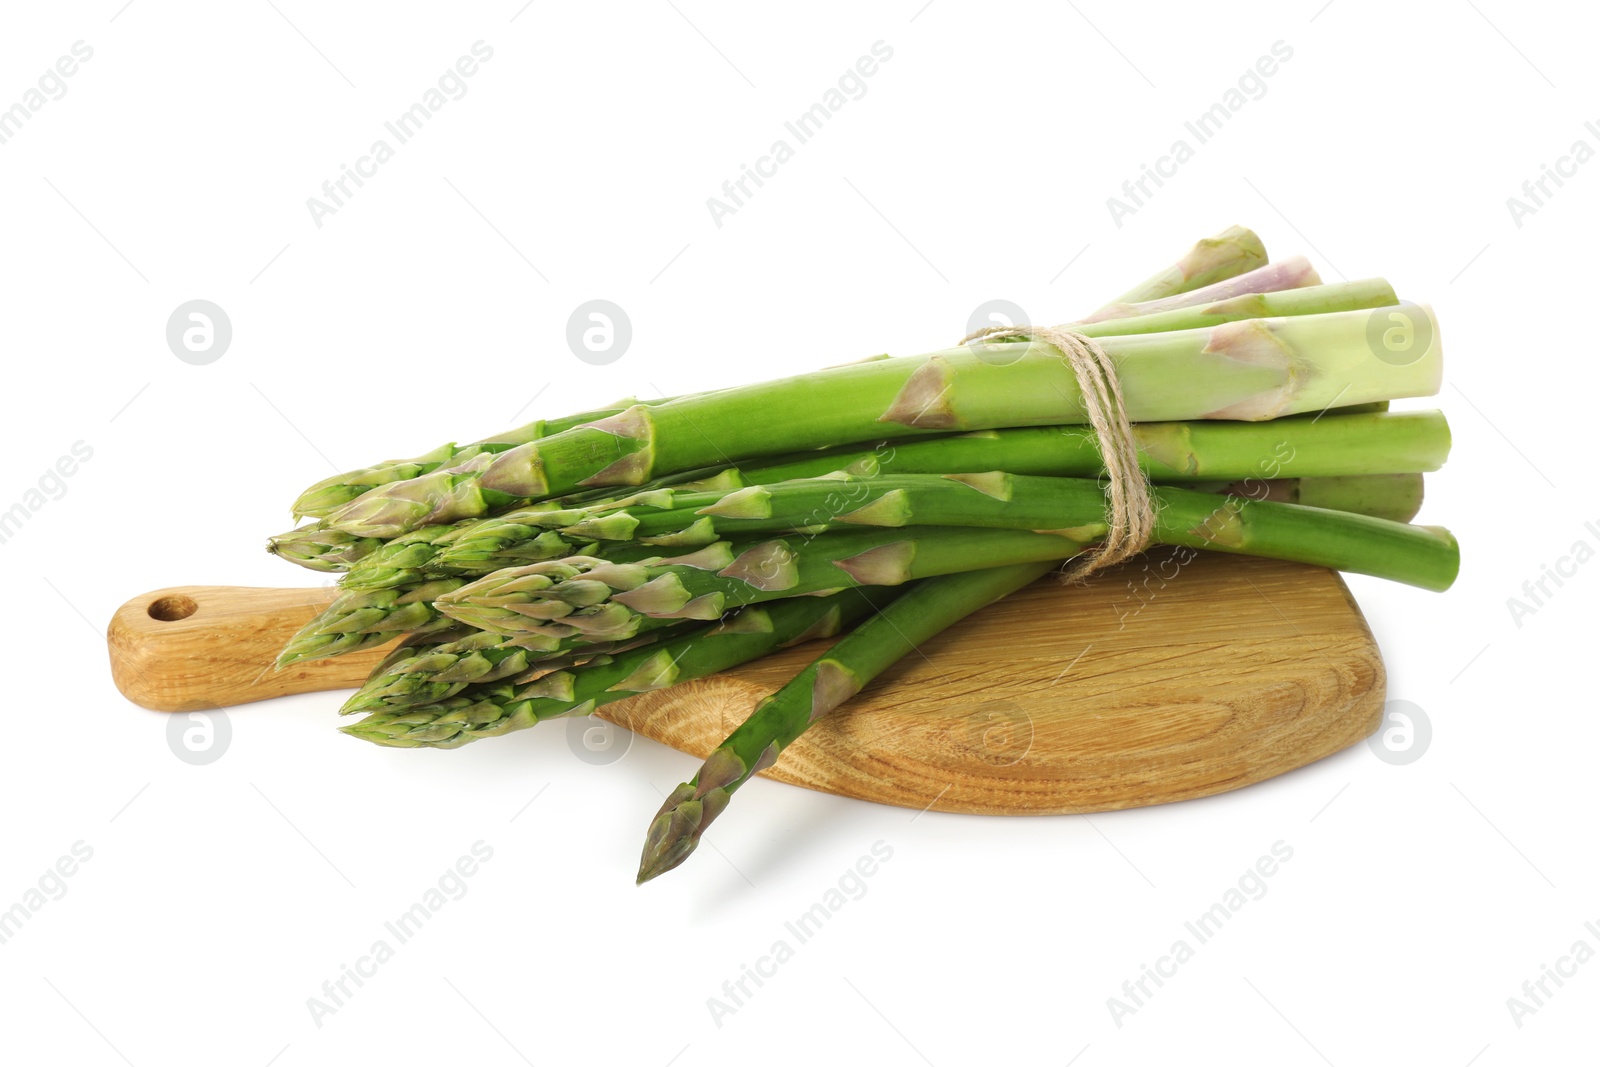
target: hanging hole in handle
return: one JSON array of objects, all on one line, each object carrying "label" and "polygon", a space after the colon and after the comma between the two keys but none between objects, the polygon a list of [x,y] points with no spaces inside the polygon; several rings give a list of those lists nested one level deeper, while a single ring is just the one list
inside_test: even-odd
[{"label": "hanging hole in handle", "polygon": [[150,617],[159,621],[170,622],[180,621],[194,614],[198,609],[198,605],[193,598],[183,595],[172,595],[159,598],[148,605],[147,612]]}]

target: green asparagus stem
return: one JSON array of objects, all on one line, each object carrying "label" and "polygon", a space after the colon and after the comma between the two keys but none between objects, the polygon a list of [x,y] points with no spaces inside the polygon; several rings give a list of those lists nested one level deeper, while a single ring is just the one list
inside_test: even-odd
[{"label": "green asparagus stem", "polygon": [[[560,642],[563,651],[587,642],[627,640],[642,632],[683,620],[710,620],[737,606],[858,586],[898,585],[916,578],[1013,563],[1070,558],[1103,532],[1103,500],[1098,509],[1089,508],[1085,532],[1035,533],[1027,530],[919,527],[914,530],[858,530],[816,536],[794,535],[749,543],[718,541],[693,552],[652,562],[619,563],[583,555],[501,570],[435,599],[434,608],[458,622],[481,630]],[[1099,487],[1086,483],[1098,498]]]},{"label": "green asparagus stem", "polygon": [[[1083,481],[991,475],[882,475],[870,478],[845,474],[757,486],[727,494],[685,494],[673,509],[625,508],[586,518],[560,532],[571,541],[632,541],[651,546],[696,547],[718,541],[798,531],[817,533],[847,524],[892,525],[958,525],[1026,529],[1046,529],[1079,524],[1059,486],[1070,486],[1084,506],[1094,506]],[[1389,475],[1366,479],[1307,480],[1312,488],[1305,492],[1299,479],[1251,479],[1204,488],[1208,492],[1324,507],[1344,501],[1353,506],[1340,509],[1357,514],[1411,512],[1420,504],[1421,475]],[[956,486],[997,487],[1006,498],[976,500]]]},{"label": "green asparagus stem", "polygon": [[[480,577],[501,569],[576,555],[593,555],[603,544],[629,540],[660,547],[692,547],[730,536],[763,533],[816,532],[829,524],[826,517],[850,499],[832,479],[822,481],[808,510],[797,507],[772,507],[770,515],[740,517],[732,512],[748,509],[756,497],[738,492],[693,492],[648,495],[672,507],[635,505],[594,511],[547,512],[538,516],[539,522],[564,520],[574,525],[556,531],[521,521],[519,512],[449,528],[450,534],[427,546],[414,542],[392,556],[384,554],[398,539],[352,568],[343,583],[348,590],[392,588],[447,577]],[[1422,500],[1422,474],[1403,474],[1324,478],[1212,480],[1187,485],[1201,491],[1307,505],[1407,522],[1416,515]]]},{"label": "green asparagus stem", "polygon": [[[1257,422],[1200,421],[1134,424],[1132,428],[1146,475],[1159,484],[1283,476],[1313,477],[1438,471],[1448,455],[1451,441],[1447,421],[1438,410],[1394,413],[1333,414]],[[824,453],[744,468],[740,486],[822,476],[841,469],[867,474],[1000,470],[1020,474],[1096,477],[1104,472],[1094,433],[1082,426],[1045,426],[981,431],[941,438],[887,441],[872,449]]]},{"label": "green asparagus stem", "polygon": [[725,809],[733,793],[755,774],[775,764],[782,751],[812,723],[855,695],[882,672],[931,637],[992,602],[1028,584],[1051,569],[1051,563],[1030,563],[930,579],[914,584],[909,591],[834,644],[821,658],[804,668],[795,679],[759,703],[750,716],[708,758],[694,777],[671,793],[649,827],[636,881],[641,884],[681,864],[695,850],[705,829]]},{"label": "green asparagus stem", "polygon": [[1232,226],[1213,237],[1202,239],[1173,265],[1164,269],[1110,302],[1112,305],[1148,302],[1205,286],[1263,266],[1269,261],[1264,247],[1257,234],[1243,227]]},{"label": "green asparagus stem", "polygon": [[442,702],[379,711],[342,730],[354,736],[393,747],[455,748],[483,738],[503,735],[554,717],[591,714],[599,705],[715,674],[801,641],[833,636],[894,599],[899,589],[847,590],[828,597],[799,597],[746,608],[716,623],[685,630],[681,636],[545,674],[531,681],[473,685]]},{"label": "green asparagus stem", "polygon": [[[418,478],[381,486],[327,517],[330,525],[358,536],[393,537],[419,526],[478,516],[525,499],[542,499],[589,486],[640,484],[662,473],[881,437],[1084,421],[1075,374],[1052,345],[1016,342],[960,348],[930,355],[857,364],[809,375],[628,409],[621,414]],[[1102,345],[1118,367],[1127,413],[1132,422],[1203,418],[1257,421],[1349,403],[1431,394],[1439,388],[1440,356],[1432,313],[1428,315],[1427,348],[1408,361],[1377,357],[1369,341],[1370,310],[1238,321],[1211,328],[1104,338]]]},{"label": "green asparagus stem", "polygon": [[[990,474],[855,479],[835,483],[858,495],[830,521],[878,527],[882,529],[779,537],[753,543],[717,541],[684,556],[628,563],[579,556],[502,570],[437,597],[434,608],[464,624],[492,632],[533,636],[572,647],[587,641],[621,640],[677,619],[712,619],[734,606],[858,585],[895,585],[919,578],[1016,563],[1068,558],[1106,533],[1104,491],[1094,481]],[[1286,559],[1441,589],[1449,587],[1460,563],[1456,543],[1447,531],[1288,504],[1254,501],[1157,486],[1155,542]]]},{"label": "green asparagus stem", "polygon": [[1230,495],[1290,503],[1375,517],[1402,523],[1409,523],[1420,510],[1424,497],[1424,483],[1422,474],[1381,474],[1360,476],[1235,482],[1216,490]]}]

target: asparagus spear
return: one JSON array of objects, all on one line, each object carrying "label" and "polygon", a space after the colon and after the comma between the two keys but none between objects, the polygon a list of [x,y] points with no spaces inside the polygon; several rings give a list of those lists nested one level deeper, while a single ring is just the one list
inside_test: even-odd
[{"label": "asparagus spear", "polygon": [[1307,259],[1298,256],[1278,263],[1270,263],[1231,278],[1159,299],[1136,303],[1113,303],[1099,310],[1077,325],[1086,326],[1108,320],[1124,319],[1169,312],[1179,309],[1228,301],[1245,295],[1272,293],[1322,284],[1320,278]]},{"label": "asparagus spear", "polygon": [[562,715],[590,715],[597,707],[627,697],[708,676],[764,656],[773,650],[814,638],[831,637],[892,600],[900,591],[895,589],[848,590],[824,598],[800,597],[744,608],[719,622],[686,630],[681,636],[549,673],[532,680],[470,686],[444,701],[379,711],[342,730],[354,736],[393,747],[454,748],[482,738],[502,735]]},{"label": "asparagus spear", "polygon": [[[684,505],[668,509],[624,508],[587,517],[560,532],[572,541],[635,541],[643,545],[694,547],[720,540],[799,531],[814,533],[848,524],[899,526],[915,524],[1030,529],[1052,529],[1080,523],[1096,505],[1095,484],[1085,480],[1003,475],[883,475],[870,478],[841,473],[832,476],[762,485],[712,497],[701,506],[695,495],[678,498]],[[1417,483],[1330,480],[1337,484],[1319,492],[1315,479],[1309,494],[1303,497],[1299,481],[1243,481],[1217,487],[1231,495],[1326,507],[1342,500],[1358,506],[1342,509],[1355,514],[1370,514],[1366,508],[1413,512],[1421,476],[1383,476],[1389,479],[1413,477]],[[961,487],[970,486],[987,495],[975,497]],[[1177,498],[1157,495],[1165,503]]]},{"label": "asparagus spear", "polygon": [[[1140,305],[1128,305],[1134,314],[1073,325],[1075,332],[1096,338],[1139,333],[1159,333],[1220,325],[1230,321],[1315,314],[1393,306],[1399,302],[1390,284],[1381,277],[1354,281],[1258,293],[1246,292],[1216,299],[1183,303],[1200,292]],[[1232,286],[1251,276],[1245,275],[1221,285]],[[1211,287],[1221,293],[1222,287]]]},{"label": "asparagus spear", "polygon": [[[592,554],[592,546],[579,543],[557,531],[539,524],[550,512],[535,516],[519,509],[491,519],[467,520],[455,525],[426,527],[388,542],[351,568],[342,583],[349,589],[388,588],[442,576],[486,574],[504,567],[562,558],[574,554]],[[565,514],[572,520],[590,513],[578,509]]]},{"label": "asparagus spear", "polygon": [[[1450,433],[1444,415],[1437,411],[1343,414],[1253,422],[1206,421],[1134,423],[1132,428],[1146,476],[1157,483],[1222,480],[1289,474],[1304,477],[1438,471],[1449,453]],[[1098,477],[1104,471],[1094,433],[1082,426],[1043,426],[979,431],[940,438],[887,441],[870,450],[835,451],[746,467],[737,487],[821,476],[843,468],[865,474],[1000,470],[1020,474]]]},{"label": "asparagus spear", "polygon": [[[628,563],[579,556],[502,570],[438,596],[434,608],[459,622],[488,631],[572,642],[624,639],[674,619],[712,619],[733,606],[857,585],[895,585],[914,579],[1015,563],[1067,559],[1106,533],[1104,492],[1093,481],[990,474],[860,480],[863,494],[838,520],[882,529],[779,537],[753,543],[718,541],[685,556]],[[1155,542],[1300,561],[1443,590],[1452,583],[1460,560],[1448,531],[1317,509],[1157,487]]]},{"label": "asparagus spear", "polygon": [[[524,499],[543,499],[589,486],[638,484],[664,473],[815,447],[872,440],[887,431],[897,436],[1012,426],[1082,422],[1084,415],[1075,374],[1050,345],[1017,342],[953,349],[923,357],[880,360],[646,407],[638,404],[620,414],[415,479],[383,485],[327,517],[330,526],[360,536],[392,537],[423,525],[482,515]],[[1118,365],[1126,411],[1133,422],[1203,418],[1258,420],[1349,403],[1431,394],[1439,386],[1440,360],[1434,327],[1427,350],[1408,363],[1378,358],[1369,346],[1367,310],[1231,322],[1213,328],[1105,338],[1102,346]]]},{"label": "asparagus spear", "polygon": [[920,527],[912,531],[858,530],[811,537],[800,535],[741,543],[719,541],[684,555],[628,564],[581,555],[498,571],[436,599],[434,608],[463,624],[485,631],[560,642],[563,652],[574,643],[622,640],[678,620],[712,620],[734,607],[789,597],[831,592],[854,586],[898,585],[916,578],[1011,563],[1070,558],[1104,529],[1102,498],[1082,533],[1034,533],[1027,530]]},{"label": "asparagus spear", "polygon": [[[954,469],[1007,469],[1019,473],[1085,475],[1101,471],[1097,442],[1085,427],[1074,425],[1005,428],[912,438],[887,439],[757,458],[741,466],[711,466],[663,475],[636,486],[594,488],[517,506],[559,509],[600,508],[636,503],[658,490],[725,491],[763,483],[824,475],[860,462],[864,471],[890,465],[905,473],[939,473]],[[1426,411],[1397,414],[1419,421],[1411,427],[1349,424],[1338,428],[1348,436],[1327,467],[1344,472],[1348,452],[1364,471],[1436,470],[1448,453],[1449,433],[1441,412]],[[1196,434],[1213,443],[1206,451],[1208,465],[1220,462],[1223,455],[1232,455],[1236,464],[1260,467],[1265,456],[1244,454],[1248,440],[1234,432],[1276,433],[1282,428],[1351,415],[1388,413],[1390,401],[1375,401],[1282,417],[1265,424],[1206,420],[1171,425],[1178,431],[1159,430],[1162,435],[1181,438],[1182,455],[1152,464],[1149,473],[1158,480],[1179,482],[1193,476],[1202,458],[1188,442]],[[1051,447],[1042,442],[1065,435],[1076,440],[1073,448]],[[933,454],[924,449],[955,447],[967,441],[967,451]],[[1376,439],[1383,443],[1378,448],[1358,446]],[[1234,442],[1226,453],[1220,449],[1229,436]],[[1277,436],[1272,443],[1292,444]],[[1150,427],[1168,427],[1163,423],[1145,423]]]},{"label": "asparagus spear", "polygon": [[[465,583],[466,579],[457,576],[394,572],[394,580],[383,586],[348,587],[334,602],[293,636],[278,657],[278,670],[297,662],[340,655],[384,644],[405,633],[429,634],[455,625],[432,605],[436,597]],[[451,527],[430,527],[389,543],[404,551],[421,547],[424,536],[442,536],[453,531]],[[655,557],[654,550],[640,546],[620,545],[608,548],[609,556],[621,562]],[[566,647],[557,642],[536,642],[524,636],[522,644],[553,655]],[[594,543],[569,538],[566,548],[599,549]]]},{"label": "asparagus spear", "polygon": [[552,654],[542,642],[527,643],[517,636],[496,634],[462,627],[438,634],[409,636],[376,666],[361,687],[341,706],[341,715],[443,701],[455,696],[469,685],[519,679],[533,672],[560,669],[590,657],[615,655],[676,634],[671,626],[648,632],[630,640],[588,646],[575,655]]},{"label": "asparagus spear", "polygon": [[628,397],[607,408],[549,420],[541,419],[466,445],[447,443],[411,459],[391,460],[325,478],[304,490],[293,504],[295,517],[322,517],[378,486],[421,476],[441,467],[460,463],[481,454],[498,452],[616,414],[637,404],[650,405],[664,403],[673,398],[646,400]]},{"label": "asparagus spear", "polygon": [[1217,490],[1229,495],[1284,502],[1381,518],[1403,523],[1409,523],[1420,510],[1424,494],[1423,474],[1379,474],[1360,476],[1234,482]]},{"label": "asparagus spear", "polygon": [[[750,506],[752,497],[731,492],[681,494],[670,497],[672,508],[636,506],[559,513],[574,525],[557,531],[524,523],[517,512],[444,529],[450,532],[428,545],[414,542],[393,555],[384,554],[394,541],[353,567],[342,582],[350,590],[393,588],[448,577],[479,577],[506,568],[575,555],[593,555],[607,540],[614,544],[631,537],[653,547],[692,547],[737,534],[815,532],[826,525],[818,508],[834,511],[849,498],[831,481],[817,487],[819,498],[809,511],[786,507],[763,517],[740,519],[730,511],[716,519],[724,500],[729,510]],[[1423,475],[1417,473],[1294,479],[1247,479],[1190,483],[1187,487],[1199,491],[1306,505],[1405,522],[1414,518],[1422,503]]]},{"label": "asparagus spear", "polygon": [[[391,539],[359,537],[331,529],[320,519],[269,539],[268,551],[297,564],[317,571],[348,571],[360,568],[370,576],[380,571],[392,575],[388,580],[359,582],[361,588],[386,588],[407,581],[420,580],[421,563],[466,527],[471,520],[450,524],[425,526]],[[571,504],[594,508],[605,506],[619,500],[615,490],[605,489],[571,495]],[[567,497],[523,506],[517,513],[528,516],[540,510],[557,511],[567,504]],[[695,484],[736,486],[718,471],[706,471]],[[406,578],[404,571],[417,572]],[[688,478],[676,478],[677,482],[687,482]],[[553,558],[546,555],[529,558]]]},{"label": "asparagus spear", "polygon": [[491,682],[526,674],[537,656],[506,637],[460,627],[435,635],[410,635],[371,670],[368,678],[340,709],[341,714],[447,700],[470,684]]},{"label": "asparagus spear", "polygon": [[406,633],[424,634],[450,628],[456,624],[436,611],[432,604],[438,596],[463,585],[462,579],[442,579],[399,588],[343,593],[326,609],[291,638],[279,655],[275,665],[280,669],[298,662],[349,653],[385,644]]},{"label": "asparagus spear", "polygon": [[1263,266],[1269,261],[1263,244],[1254,232],[1244,227],[1232,226],[1218,234],[1201,240],[1174,264],[1160,271],[1112,301],[1112,305],[1152,301],[1205,286]]},{"label": "asparagus spear", "polygon": [[693,778],[672,791],[649,826],[636,879],[641,884],[681,864],[696,848],[705,829],[725,809],[732,794],[755,774],[773,765],[781,754],[810,724],[852,697],[891,665],[945,628],[1046,573],[1053,564],[1035,562],[927,579],[914,585],[909,591],[834,644],[821,658],[804,668],[795,679],[758,704],[750,716],[707,759]]},{"label": "asparagus spear", "polygon": [[267,547],[270,553],[309,569],[326,572],[347,570],[384,543],[381,539],[355,536],[329,527],[321,521],[315,521],[270,538]]},{"label": "asparagus spear", "polygon": [[[424,527],[386,542],[355,564],[342,583],[348,588],[383,588],[453,574],[481,574],[505,566],[558,558],[584,548],[595,548],[592,544],[563,536],[554,529],[589,513],[584,510],[562,510],[535,504],[495,518]],[[439,558],[465,538],[469,541],[458,551],[458,558],[470,559],[474,545],[497,533],[498,559],[505,562],[478,570],[445,567]]]},{"label": "asparagus spear", "polygon": [[[608,509],[539,515],[540,521],[563,517],[573,525],[556,531],[525,522],[518,512],[449,529],[451,533],[427,545],[413,543],[392,555],[386,553],[390,543],[353,567],[342,582],[347,590],[392,588],[445,577],[478,577],[506,568],[575,555],[594,555],[602,543],[634,538],[647,545],[693,547],[736,533],[784,533],[802,529],[809,533],[850,498],[831,480],[816,486],[816,501],[807,509],[791,506],[771,509],[769,515],[740,517],[734,512],[750,507],[759,497],[743,492],[685,493],[658,497],[672,507],[635,505]],[[1422,474],[1400,474],[1329,478],[1213,480],[1188,486],[1206,492],[1301,504],[1408,522],[1421,506]]]},{"label": "asparagus spear", "polygon": [[340,473],[318,481],[303,491],[293,504],[292,511],[296,517],[323,517],[378,486],[421,476],[439,468],[462,462],[478,454],[502,451],[526,442],[539,439],[594,419],[613,415],[639,401],[631,398],[615,407],[561,420],[539,420],[484,440],[463,445],[448,442],[417,457],[382,461],[371,466]]}]

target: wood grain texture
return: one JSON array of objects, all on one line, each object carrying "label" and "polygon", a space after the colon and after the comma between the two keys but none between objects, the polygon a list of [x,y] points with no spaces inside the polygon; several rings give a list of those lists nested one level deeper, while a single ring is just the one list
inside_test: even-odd
[{"label": "wood grain texture", "polygon": [[[1322,568],[1201,553],[1164,583],[1153,577],[1157,560],[1137,561],[1072,589],[1047,578],[962,622],[880,677],[839,714],[819,720],[766,774],[792,784],[914,808],[970,813],[1053,814],[1118,809],[1209,795],[1263,780],[1337,752],[1378,729],[1384,697],[1385,670],[1369,630],[1339,576]],[[707,755],[761,697],[779,686],[820,650],[815,644],[776,655],[740,671],[611,704],[601,714],[638,733],[699,756]]]},{"label": "wood grain texture", "polygon": [[115,612],[107,633],[114,682],[129,700],[156,711],[188,711],[230,706],[284,695],[358,686],[388,647],[326,660],[303,662],[279,672],[273,668],[275,657],[297,630],[327,606],[339,591],[333,588],[290,589],[205,586],[183,586],[157,590],[128,601]]},{"label": "wood grain texture", "polygon": [[[1362,739],[1378,728],[1384,697],[1385,670],[1370,632],[1340,577],[1330,571],[1288,563],[1199,553],[1181,567],[1171,553],[1155,553],[1073,588],[1049,578],[1007,598],[924,645],[790,747],[766,775],[796,785],[916,809],[995,814],[1051,814],[1101,811],[1199,797],[1247,785],[1320,759]],[[356,685],[381,649],[255,679],[292,631],[331,596],[330,590],[228,590],[212,588],[147,594],[122,608],[112,626],[112,657],[118,683],[132,700],[166,710],[208,707],[300,691]],[[600,716],[698,757],[708,754],[762,697],[780,686],[825,647],[816,641],[720,675],[608,705]],[[158,624],[146,610],[153,596],[189,595],[202,607],[181,623]]]}]

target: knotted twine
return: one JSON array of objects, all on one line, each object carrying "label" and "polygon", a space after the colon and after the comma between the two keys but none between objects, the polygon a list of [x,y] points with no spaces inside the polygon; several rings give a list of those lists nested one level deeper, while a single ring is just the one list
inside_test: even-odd
[{"label": "knotted twine", "polygon": [[1061,574],[1063,582],[1078,583],[1094,573],[1137,555],[1148,547],[1154,532],[1156,512],[1148,481],[1139,464],[1139,447],[1125,409],[1124,398],[1114,363],[1095,340],[1064,326],[1048,327],[1017,325],[985,327],[962,338],[961,345],[976,341],[987,343],[1013,339],[1045,342],[1057,348],[1072,370],[1079,386],[1086,418],[1096,437],[1108,478],[1107,535],[1097,549],[1090,549]]}]

